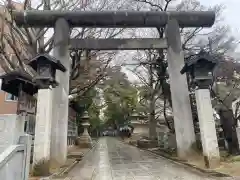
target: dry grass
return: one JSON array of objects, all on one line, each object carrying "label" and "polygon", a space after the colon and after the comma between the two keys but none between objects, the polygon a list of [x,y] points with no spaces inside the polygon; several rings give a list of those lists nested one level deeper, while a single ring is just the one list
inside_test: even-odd
[{"label": "dry grass", "polygon": [[222,160],[219,168],[216,168],[216,171],[223,173],[232,175],[233,176],[240,176],[240,170],[239,172],[240,166],[240,156],[232,156],[224,155],[223,157],[222,155]]},{"label": "dry grass", "polygon": [[188,163],[195,166],[200,168],[205,169],[205,164],[203,156],[199,155],[194,155],[196,156],[191,157],[191,159],[186,162]]},{"label": "dry grass", "polygon": [[37,177],[44,176],[48,176],[50,175],[50,171],[49,169],[50,165],[49,164],[49,160],[41,159],[43,160],[38,161],[33,167],[32,171],[32,175]]},{"label": "dry grass", "polygon": [[89,148],[80,148],[77,146],[73,146],[69,148],[68,149],[68,157],[66,162],[63,166],[59,167],[60,166],[50,167],[49,169],[49,161],[43,160],[39,161],[32,169],[29,180],[39,180],[41,176],[42,177],[49,176],[49,175],[54,174],[59,172],[63,169],[72,165],[76,158],[78,159],[77,156],[82,157],[85,152],[89,151]]},{"label": "dry grass", "polygon": [[[229,156],[226,152],[222,151],[220,152],[221,156],[221,161],[219,167],[211,170],[213,170],[217,172],[224,173],[222,174],[227,174],[233,176],[240,176],[240,156]],[[188,160],[187,163],[195,166],[202,169],[207,169],[205,166],[203,155],[202,157],[200,154],[191,158],[191,160]]]}]

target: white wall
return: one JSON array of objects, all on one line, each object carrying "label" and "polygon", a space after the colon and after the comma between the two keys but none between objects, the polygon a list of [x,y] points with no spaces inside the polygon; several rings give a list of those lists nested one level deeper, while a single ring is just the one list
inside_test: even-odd
[{"label": "white wall", "polygon": [[19,137],[19,136],[24,134],[24,120],[23,120],[15,114],[9,114],[5,115],[0,115],[0,153],[4,151],[5,149],[11,145],[14,145],[18,143]]}]

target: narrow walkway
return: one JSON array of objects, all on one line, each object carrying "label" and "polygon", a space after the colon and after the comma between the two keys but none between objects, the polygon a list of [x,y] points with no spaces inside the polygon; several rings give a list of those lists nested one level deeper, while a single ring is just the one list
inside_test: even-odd
[{"label": "narrow walkway", "polygon": [[206,175],[192,171],[179,165],[169,161],[164,158],[155,155],[145,151],[143,151],[129,145],[123,143],[113,138],[101,138],[95,148],[89,153],[88,153],[83,162],[76,166],[69,174],[69,179],[74,180],[213,180],[215,179],[206,176]]}]

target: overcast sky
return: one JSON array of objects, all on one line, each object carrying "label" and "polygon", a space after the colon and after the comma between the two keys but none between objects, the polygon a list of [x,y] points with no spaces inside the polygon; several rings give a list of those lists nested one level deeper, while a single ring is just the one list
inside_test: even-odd
[{"label": "overcast sky", "polygon": [[[239,18],[240,12],[239,14],[240,8],[240,0],[200,0],[203,5],[210,6],[218,4],[223,4],[225,8],[223,12],[224,22],[231,27],[232,33],[234,33],[240,40],[240,22]],[[238,51],[240,51],[240,47],[239,46]]]},{"label": "overcast sky", "polygon": [[[239,14],[240,8],[240,0],[199,0],[203,5],[208,6],[212,6],[218,4],[223,4],[225,8],[223,12],[223,16],[225,20],[225,23],[229,25],[231,28],[233,33],[240,39],[240,22],[239,18],[240,12]],[[20,2],[24,0],[14,0]],[[39,0],[35,0],[33,1],[38,1],[39,3]],[[239,50],[240,52],[240,47]]]},{"label": "overcast sky", "polygon": [[[240,14],[240,0],[200,0],[201,3],[206,6],[212,6],[218,4],[218,5],[220,4],[224,5],[224,10],[222,15],[224,19],[224,23],[226,23],[226,25],[229,25],[233,34],[240,40],[240,22],[239,18]],[[130,80],[134,80],[137,79],[133,74],[128,71],[124,70],[125,74],[126,72]],[[240,46],[239,47],[237,50],[239,53],[236,53],[237,56],[240,55]]]}]

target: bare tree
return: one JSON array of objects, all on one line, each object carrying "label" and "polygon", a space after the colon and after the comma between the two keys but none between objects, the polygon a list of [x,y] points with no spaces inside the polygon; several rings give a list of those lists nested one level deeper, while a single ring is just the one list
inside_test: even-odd
[{"label": "bare tree", "polygon": [[[212,88],[213,103],[214,107],[219,114],[220,120],[224,134],[225,139],[228,143],[228,149],[231,154],[239,153],[239,148],[236,131],[236,127],[238,127],[238,122],[240,118],[239,113],[239,105],[238,100],[240,93],[239,85],[240,85],[239,77],[240,69],[239,63],[238,63],[232,58],[228,58],[228,60],[222,60],[216,69],[215,74],[215,82]],[[236,101],[237,103],[233,109],[233,102]]]},{"label": "bare tree", "polygon": [[[163,118],[160,117],[166,116],[165,117],[166,123],[170,131],[171,131],[175,130],[172,128],[172,122],[170,122],[168,117],[170,113],[169,109],[171,109],[171,101],[168,102],[166,98],[164,99],[167,101],[163,101],[164,97],[163,95],[167,84],[164,84],[164,88],[161,89],[160,86],[161,81],[159,81],[159,75],[157,71],[156,70],[156,66],[158,62],[156,60],[158,56],[158,52],[152,51],[144,51],[144,53],[139,53],[139,56],[135,56],[134,59],[136,62],[137,66],[136,66],[132,69],[133,68],[128,68],[129,70],[137,76],[142,84],[142,85],[143,86],[139,87],[141,99],[140,100],[140,104],[147,109],[149,118],[149,137],[154,140],[157,136],[156,128],[157,124],[161,123],[163,123],[158,120]],[[169,87],[166,88],[169,90]],[[132,64],[130,65],[134,65],[136,64]],[[125,64],[128,65],[130,64]]]},{"label": "bare tree", "polygon": [[[0,44],[1,54],[1,65],[5,72],[7,72],[17,68],[21,68],[25,70],[29,71],[30,67],[26,65],[29,60],[39,52],[51,53],[53,46],[53,33],[52,29],[46,28],[41,29],[31,28],[19,28],[13,20],[13,11],[18,10],[23,10],[34,9],[39,10],[43,9],[56,10],[79,10],[83,11],[92,10],[96,11],[124,9],[131,8],[130,4],[123,1],[112,0],[112,1],[73,0],[69,1],[54,0],[52,1],[44,0],[36,2],[32,0],[26,0],[22,3],[14,3],[10,0],[6,0],[1,9],[2,10],[1,17],[1,40]],[[82,59],[82,50],[75,51],[70,53],[75,56],[71,58],[72,62],[71,83],[70,93],[82,95],[88,91],[92,87],[105,75],[105,70],[112,58],[117,52],[109,54],[109,52],[88,52],[88,59]],[[118,29],[110,28],[106,29],[94,28],[73,28],[71,31],[71,38],[85,38],[89,37],[94,38],[112,38],[122,33],[124,29]]]},{"label": "bare tree", "polygon": [[[187,57],[192,54],[197,52],[201,49],[209,50],[209,38],[211,41],[211,52],[216,53],[223,55],[234,50],[237,44],[238,43],[234,37],[230,35],[230,29],[226,26],[219,23],[222,19],[221,12],[223,8],[220,4],[212,7],[208,7],[202,6],[198,0],[185,0],[180,2],[172,0],[161,0],[157,1],[153,0],[132,0],[138,4],[139,9],[161,11],[165,11],[174,10],[178,11],[195,10],[214,10],[216,13],[216,23],[211,29],[205,30],[202,28],[195,28],[191,29],[187,28],[180,29],[183,41],[182,43],[182,47],[186,56]],[[154,74],[156,74],[156,84],[155,88],[158,92],[157,96],[162,98],[163,102],[163,110],[167,126],[171,128],[170,122],[166,114],[166,107],[167,103],[171,108],[171,96],[170,87],[168,83],[167,62],[166,52],[163,49],[158,51],[152,52],[156,55],[155,60],[151,61],[154,67]],[[164,38],[165,34],[165,28],[157,28],[156,30],[152,31],[147,30],[142,33],[139,33],[140,35],[144,33],[157,38]],[[143,83],[147,85],[143,80],[143,79],[135,69],[131,69],[139,78]],[[149,61],[144,54],[139,57],[140,61],[144,58]],[[142,68],[141,72],[145,72],[144,68]],[[150,109],[149,112],[153,112]]]}]

